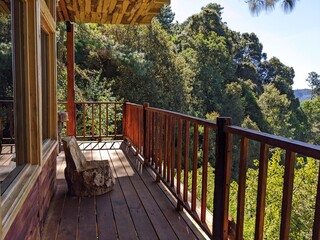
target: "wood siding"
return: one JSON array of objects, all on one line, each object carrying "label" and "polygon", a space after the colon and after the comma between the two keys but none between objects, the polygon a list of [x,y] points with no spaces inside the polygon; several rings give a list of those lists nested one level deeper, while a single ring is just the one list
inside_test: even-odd
[{"label": "wood siding", "polygon": [[56,168],[56,151],[53,151],[42,168],[42,170],[37,180],[25,201],[22,208],[21,208],[9,230],[4,239],[8,240],[15,239],[34,239],[32,240],[40,239],[40,232],[42,228],[44,219],[48,210],[50,202],[55,190]]}]

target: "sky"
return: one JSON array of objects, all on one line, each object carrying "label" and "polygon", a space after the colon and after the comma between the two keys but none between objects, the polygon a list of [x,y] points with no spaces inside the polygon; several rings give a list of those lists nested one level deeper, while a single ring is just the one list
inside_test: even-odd
[{"label": "sky", "polygon": [[258,16],[252,15],[245,0],[171,0],[171,4],[172,10],[175,14],[175,21],[182,22],[192,15],[200,12],[202,7],[210,3],[217,3],[224,7],[222,17],[222,21],[227,23],[227,26],[232,30],[243,33],[247,32],[249,33],[254,32],[258,37],[263,46],[263,52],[267,53],[268,60],[275,55],[284,64],[295,69],[295,75],[293,89],[297,89],[310,88],[306,80],[308,73],[314,71],[320,75],[320,0],[298,0],[295,9],[290,13],[285,13],[282,9],[279,2],[273,11],[261,12]]}]

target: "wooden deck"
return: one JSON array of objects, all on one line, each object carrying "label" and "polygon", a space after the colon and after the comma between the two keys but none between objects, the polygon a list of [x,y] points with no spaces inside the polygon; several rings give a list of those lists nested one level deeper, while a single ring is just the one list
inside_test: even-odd
[{"label": "wooden deck", "polygon": [[57,189],[49,210],[42,233],[42,239],[46,240],[51,239],[67,240],[72,239],[175,239],[205,239],[207,238],[188,216],[184,211],[178,212],[175,207],[174,202],[163,185],[155,182],[155,176],[145,168],[142,167],[141,163],[133,153],[122,142],[115,142],[111,147],[110,143],[103,146],[101,143],[95,146],[94,145],[80,144],[81,149],[87,148],[83,151],[88,159],[107,159],[111,160],[111,164],[116,181],[114,188],[111,192],[103,195],[89,198],[70,197],[67,193],[67,188],[63,172],[65,164],[63,151],[59,156],[57,160]]},{"label": "wooden deck", "polygon": [[16,163],[13,161],[15,149],[14,145],[4,144],[0,155],[0,182],[2,182],[16,166]]}]

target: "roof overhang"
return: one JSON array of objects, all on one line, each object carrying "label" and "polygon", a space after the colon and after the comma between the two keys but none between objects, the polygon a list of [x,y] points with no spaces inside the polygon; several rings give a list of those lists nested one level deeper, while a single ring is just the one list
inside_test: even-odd
[{"label": "roof overhang", "polygon": [[[81,22],[86,23],[115,24],[128,24],[132,25],[149,24],[154,16],[160,13],[161,7],[165,4],[169,4],[171,0],[58,0],[57,9],[57,20],[60,21]],[[10,0],[0,0],[0,12],[10,13]]]}]

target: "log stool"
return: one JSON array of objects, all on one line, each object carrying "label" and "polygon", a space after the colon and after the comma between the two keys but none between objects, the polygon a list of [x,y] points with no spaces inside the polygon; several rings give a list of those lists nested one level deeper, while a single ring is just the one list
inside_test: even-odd
[{"label": "log stool", "polygon": [[65,178],[67,182],[69,194],[77,196],[87,196],[100,195],[111,191],[115,182],[108,160],[91,161],[87,161],[85,157],[81,151],[75,138],[76,137],[70,136],[72,137],[64,137],[62,140],[66,159]]}]

